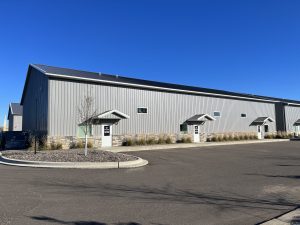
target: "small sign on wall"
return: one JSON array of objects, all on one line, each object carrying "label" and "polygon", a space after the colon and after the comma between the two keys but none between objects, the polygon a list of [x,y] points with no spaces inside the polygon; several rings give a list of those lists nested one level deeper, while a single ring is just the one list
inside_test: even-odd
[{"label": "small sign on wall", "polygon": [[104,126],[104,136],[110,136],[110,126]]}]

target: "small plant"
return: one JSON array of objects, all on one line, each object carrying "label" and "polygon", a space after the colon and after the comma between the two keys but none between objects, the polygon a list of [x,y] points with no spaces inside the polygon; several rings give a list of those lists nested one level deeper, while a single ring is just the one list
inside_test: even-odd
[{"label": "small plant", "polygon": [[168,144],[172,144],[172,141],[171,137],[168,136],[165,141],[167,145]]},{"label": "small plant", "polygon": [[151,137],[148,137],[146,140],[146,144],[151,145],[156,144],[156,142],[155,138]]},{"label": "small plant", "polygon": [[50,144],[50,146],[48,146],[48,149],[53,150],[58,150],[62,149],[62,143],[59,141],[52,141]]},{"label": "small plant", "polygon": [[213,136],[211,139],[212,142],[217,142],[217,140],[218,140],[216,136]]},{"label": "small plant", "polygon": [[156,143],[161,144],[165,144],[166,142],[164,138],[163,137],[159,137],[158,142]]},{"label": "small plant", "polygon": [[84,148],[84,144],[82,140],[80,140],[82,139],[78,140],[76,144],[76,148],[80,149]]},{"label": "small plant", "polygon": [[235,135],[234,137],[234,141],[240,141],[241,140],[239,135]]},{"label": "small plant", "polygon": [[123,146],[132,146],[136,144],[134,140],[131,138],[126,138],[124,142],[123,141]]},{"label": "small plant", "polygon": [[88,141],[87,146],[87,148],[91,149],[92,147],[93,149],[93,143],[90,141]]},{"label": "small plant", "polygon": [[231,133],[228,137],[229,142],[230,141],[233,141],[234,139],[234,137]]},{"label": "small plant", "polygon": [[217,142],[222,142],[224,140],[222,135],[218,135],[217,138]]},{"label": "small plant", "polygon": [[224,135],[223,137],[223,141],[229,141],[229,136],[228,135]]}]

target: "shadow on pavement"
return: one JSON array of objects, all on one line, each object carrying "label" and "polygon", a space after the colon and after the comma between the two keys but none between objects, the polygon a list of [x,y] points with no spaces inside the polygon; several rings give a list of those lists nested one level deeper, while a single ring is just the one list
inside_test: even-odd
[{"label": "shadow on pavement", "polygon": [[[69,225],[108,225],[108,224],[100,222],[90,221],[67,221],[56,219],[51,217],[41,216],[35,216],[30,218],[41,221],[45,221],[53,224],[53,223]],[[140,223],[130,222],[128,223],[117,223],[113,225],[141,225]]]},{"label": "shadow on pavement", "polygon": [[91,195],[116,198],[128,198],[132,200],[137,200],[151,202],[173,203],[186,204],[192,204],[213,205],[222,208],[234,208],[259,209],[280,210],[292,207],[297,207],[299,203],[298,199],[294,201],[285,198],[279,194],[275,197],[263,199],[261,196],[245,196],[234,193],[227,193],[223,192],[213,193],[208,193],[198,192],[194,190],[177,189],[169,185],[159,188],[144,186],[132,186],[108,184],[98,184],[94,186],[91,186],[83,184],[57,183],[47,183],[42,184],[48,187],[50,186],[61,189],[62,188],[66,188],[67,192],[61,194],[72,194],[79,192],[86,191]]}]

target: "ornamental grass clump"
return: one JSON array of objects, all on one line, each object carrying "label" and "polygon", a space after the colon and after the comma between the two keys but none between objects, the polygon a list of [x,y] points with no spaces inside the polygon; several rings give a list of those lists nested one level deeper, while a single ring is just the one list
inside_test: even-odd
[{"label": "ornamental grass clump", "polygon": [[173,142],[172,143],[172,138],[169,136],[168,136],[165,141],[167,145],[168,144],[172,144]]},{"label": "ornamental grass clump", "polygon": [[47,148],[50,150],[58,150],[62,149],[62,143],[59,141],[53,141],[49,144],[51,145]]},{"label": "ornamental grass clump", "polygon": [[154,137],[147,137],[146,142],[147,145],[153,145],[157,143],[157,142]]}]

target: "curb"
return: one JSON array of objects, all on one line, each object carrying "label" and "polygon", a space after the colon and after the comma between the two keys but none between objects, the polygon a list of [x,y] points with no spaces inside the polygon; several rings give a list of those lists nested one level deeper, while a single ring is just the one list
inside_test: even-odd
[{"label": "curb", "polygon": [[294,209],[278,216],[270,220],[266,221],[265,221],[261,223],[255,224],[258,225],[295,225],[300,224],[300,208],[295,208],[297,209]]},{"label": "curb", "polygon": [[102,149],[104,150],[114,152],[116,153],[121,152],[131,152],[140,151],[159,150],[170,149],[191,148],[219,146],[234,145],[256,144],[268,143],[281,142],[287,142],[291,140],[289,139],[269,139],[267,140],[261,140],[245,141],[225,142],[212,142],[198,143],[178,144],[159,145],[145,146],[125,146],[108,148]]},{"label": "curb", "polygon": [[116,169],[135,168],[144,166],[148,164],[148,161],[138,157],[135,157],[138,159],[133,161],[117,162],[56,162],[36,161],[18,160],[14,159],[10,159],[6,157],[2,156],[2,153],[0,153],[0,164],[12,166],[26,167],[41,168],[67,168],[88,169]]}]

